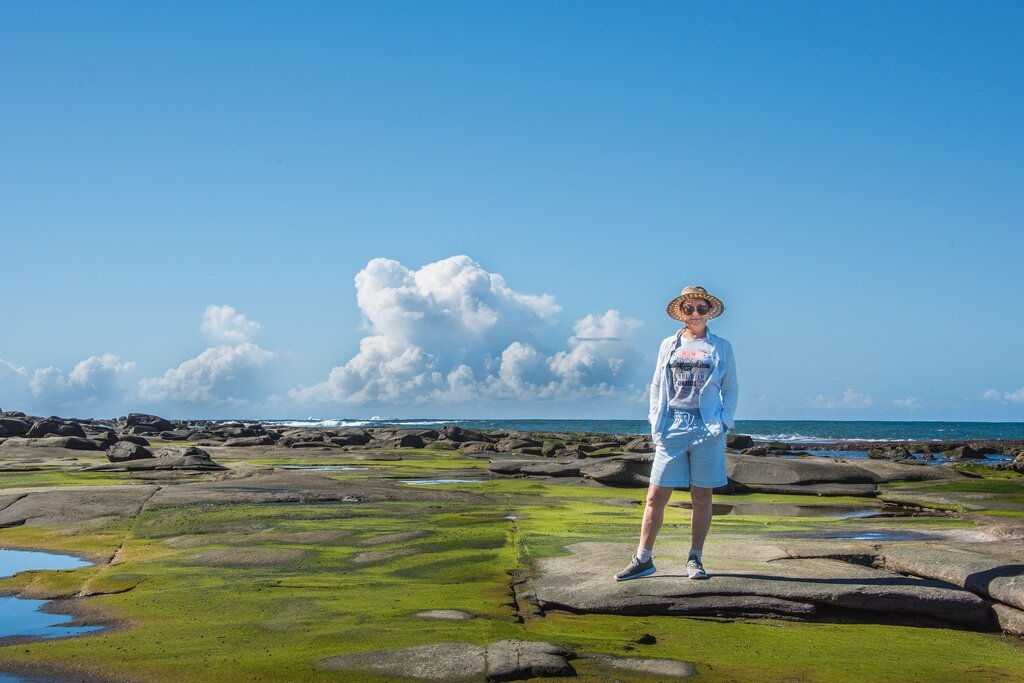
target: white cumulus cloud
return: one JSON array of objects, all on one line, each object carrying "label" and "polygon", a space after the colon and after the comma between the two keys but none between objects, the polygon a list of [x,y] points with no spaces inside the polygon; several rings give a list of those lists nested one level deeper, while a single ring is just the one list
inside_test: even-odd
[{"label": "white cumulus cloud", "polygon": [[462,402],[479,399],[532,399],[608,395],[627,390],[636,355],[627,338],[640,323],[622,318],[617,310],[587,316],[575,324],[575,333],[561,350],[547,353],[537,337],[551,328],[560,309],[553,296],[524,294],[511,289],[501,275],[489,272],[468,256],[458,255],[413,270],[392,259],[373,259],[355,278],[358,302],[368,334],[361,341],[358,353],[342,366],[335,367],[323,383],[291,389],[290,397],[301,402],[381,403]]},{"label": "white cumulus cloud", "polygon": [[276,356],[273,352],[261,348],[250,340],[260,329],[260,325],[226,305],[206,307],[200,328],[203,334],[215,344],[197,355],[166,371],[162,376],[142,379],[139,384],[139,394],[144,399],[154,401],[169,401],[191,403],[243,403],[246,399],[227,395],[231,393],[247,394],[256,378],[256,371]]},{"label": "white cumulus cloud", "polygon": [[29,381],[32,394],[37,399],[67,403],[75,402],[87,405],[96,401],[109,398],[118,388],[119,377],[134,370],[135,362],[122,362],[118,356],[108,353],[97,356],[92,356],[77,363],[66,376],[62,369],[52,366],[36,369]]},{"label": "white cumulus cloud", "polygon": [[226,305],[221,306],[211,305],[206,308],[201,326],[201,332],[213,343],[219,345],[238,345],[250,341],[261,330],[258,322],[248,320],[245,315],[237,312],[232,306]]}]

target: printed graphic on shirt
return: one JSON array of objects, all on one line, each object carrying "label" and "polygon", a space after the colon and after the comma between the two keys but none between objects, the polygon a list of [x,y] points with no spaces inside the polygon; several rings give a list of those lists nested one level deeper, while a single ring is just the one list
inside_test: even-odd
[{"label": "printed graphic on shirt", "polygon": [[690,340],[684,338],[679,347],[672,356],[670,363],[672,385],[670,395],[669,407],[673,409],[699,409],[699,396],[700,390],[711,376],[713,348],[703,339]]}]

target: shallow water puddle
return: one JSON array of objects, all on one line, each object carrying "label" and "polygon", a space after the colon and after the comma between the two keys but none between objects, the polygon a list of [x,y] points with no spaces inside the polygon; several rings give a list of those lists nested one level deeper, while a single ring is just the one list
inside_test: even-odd
[{"label": "shallow water puddle", "polygon": [[[840,519],[846,519],[890,515],[892,511],[877,507],[872,507],[845,505],[812,505],[777,503],[749,503],[723,504],[713,503],[713,515],[718,516],[757,516],[780,517],[810,517]],[[692,504],[688,500],[670,504],[670,506],[692,509]]]},{"label": "shallow water puddle", "polygon": [[75,569],[93,564],[74,556],[34,551],[28,551],[4,549],[0,549],[0,578],[7,578],[21,571],[36,570],[58,570]]},{"label": "shallow water puddle", "polygon": [[357,466],[341,465],[280,465],[279,469],[300,470],[315,470],[332,471],[355,470],[366,470],[370,468]]},{"label": "shallow water puddle", "polygon": [[[42,611],[49,601],[24,599],[8,596],[0,598],[0,638],[19,636],[50,638],[72,636],[102,629],[102,626],[61,626],[73,620],[72,616]],[[0,549],[0,578],[7,578],[19,572],[31,570],[65,570],[88,566],[92,564],[77,557],[42,552]]]},{"label": "shallow water puddle", "polygon": [[488,480],[480,479],[423,479],[419,480],[400,480],[400,483],[411,485],[428,485],[451,484],[477,484],[484,483]]}]

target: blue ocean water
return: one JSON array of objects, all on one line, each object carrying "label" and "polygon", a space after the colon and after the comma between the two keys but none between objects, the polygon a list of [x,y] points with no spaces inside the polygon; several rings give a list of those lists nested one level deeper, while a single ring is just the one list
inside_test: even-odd
[{"label": "blue ocean water", "polygon": [[[1000,440],[1011,439],[1024,440],[1024,422],[1000,423],[976,422],[829,421],[758,420],[737,420],[737,433],[748,434],[755,438],[785,442],[867,440],[887,441],[904,440]],[[304,420],[262,420],[264,424],[301,427],[337,428],[349,426],[360,427],[390,426],[436,428],[448,424],[477,429],[533,431],[610,433],[623,434],[648,434],[650,430],[647,420],[598,420],[510,419],[481,420],[477,419],[316,419],[311,418]]]}]

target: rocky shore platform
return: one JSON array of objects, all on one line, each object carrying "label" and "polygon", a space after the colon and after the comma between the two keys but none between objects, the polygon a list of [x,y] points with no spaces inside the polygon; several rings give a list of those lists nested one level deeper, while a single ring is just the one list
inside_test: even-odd
[{"label": "rocky shore platform", "polygon": [[636,435],[393,428],[310,429],[248,423],[181,422],[138,413],[115,420],[84,420],[0,412],[0,547],[76,554],[95,564],[74,570],[21,572],[0,581],[0,594],[50,601],[49,608],[75,615],[75,624],[104,626],[91,634],[52,640],[21,637],[0,638],[0,674],[96,681],[544,680],[570,676],[589,681],[710,680],[714,681],[1021,680],[1024,658],[1024,448],[1022,442],[959,442],[771,443],[731,434],[727,456],[730,482],[715,497],[715,521],[704,553],[710,580],[690,581],[683,570],[689,539],[689,496],[675,493],[656,550],[656,575],[620,584],[611,577],[629,561],[636,544],[653,454],[650,438]]}]

